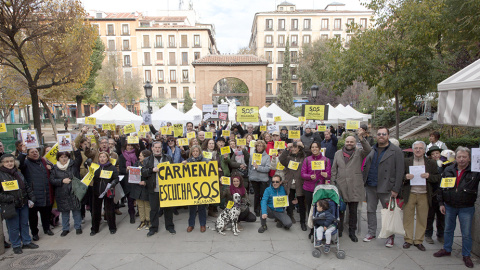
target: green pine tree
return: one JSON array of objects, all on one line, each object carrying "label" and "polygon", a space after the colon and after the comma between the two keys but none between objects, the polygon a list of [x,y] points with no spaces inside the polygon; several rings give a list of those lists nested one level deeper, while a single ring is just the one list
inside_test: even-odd
[{"label": "green pine tree", "polygon": [[184,105],[183,109],[184,113],[185,113],[192,109],[193,105],[193,101],[190,95],[188,89],[184,94]]},{"label": "green pine tree", "polygon": [[289,46],[289,39],[287,38],[285,50],[284,55],[284,60],[282,72],[282,82],[280,90],[278,93],[279,101],[279,107],[283,109],[286,112],[290,114],[292,113],[294,108],[293,95],[293,91],[291,83],[290,59]]}]

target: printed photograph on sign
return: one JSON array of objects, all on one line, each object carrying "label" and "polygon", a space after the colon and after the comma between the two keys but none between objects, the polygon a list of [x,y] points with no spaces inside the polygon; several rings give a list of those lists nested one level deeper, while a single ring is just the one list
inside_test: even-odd
[{"label": "printed photograph on sign", "polygon": [[22,130],[21,134],[22,138],[22,140],[28,149],[33,148],[38,148],[39,146],[38,138],[37,135],[36,130]]},{"label": "printed photograph on sign", "polygon": [[64,134],[58,134],[57,137],[57,142],[59,147],[59,151],[62,152],[69,151],[73,151],[71,134],[70,133],[66,133]]},{"label": "printed photograph on sign", "polygon": [[271,119],[275,118],[274,117],[273,113],[267,113],[266,116],[267,118]]},{"label": "printed photograph on sign", "polygon": [[129,172],[128,183],[139,184],[141,180],[141,167],[130,167]]},{"label": "printed photograph on sign", "polygon": [[144,112],[146,113],[143,113],[142,117],[143,119],[143,123],[145,123],[147,125],[153,124],[152,123],[151,113],[150,115],[148,112]]}]

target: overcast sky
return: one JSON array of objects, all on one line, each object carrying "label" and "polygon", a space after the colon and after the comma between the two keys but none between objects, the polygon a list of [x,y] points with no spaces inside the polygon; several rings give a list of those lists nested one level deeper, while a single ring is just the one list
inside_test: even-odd
[{"label": "overcast sky", "polygon": [[[247,46],[249,42],[253,20],[255,13],[265,11],[274,11],[277,5],[283,1],[278,0],[182,0],[186,9],[190,1],[193,3],[193,7],[197,14],[198,22],[214,24],[216,31],[216,36],[217,46],[221,53],[237,53],[238,49]],[[84,4],[85,9],[90,10],[100,10],[106,12],[131,12],[133,11],[146,12],[152,17],[155,10],[178,10],[179,4],[179,0],[104,0],[81,0]],[[366,10],[361,4],[369,0],[291,0],[287,2],[295,4],[298,9],[323,9],[328,4],[334,2],[345,3],[349,10]]]}]

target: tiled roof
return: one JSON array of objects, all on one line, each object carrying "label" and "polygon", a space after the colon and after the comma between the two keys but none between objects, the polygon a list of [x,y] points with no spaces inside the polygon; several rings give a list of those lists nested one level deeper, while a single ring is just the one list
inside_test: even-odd
[{"label": "tiled roof", "polygon": [[268,65],[268,61],[264,59],[254,55],[240,55],[208,55],[197,60],[192,63],[194,65],[225,65],[229,66],[242,65]]},{"label": "tiled roof", "polygon": [[188,17],[182,16],[162,16],[156,17],[150,16],[146,16],[141,19],[142,21],[145,20],[150,21],[165,22],[182,22]]},{"label": "tiled roof", "polygon": [[285,1],[281,3],[280,2],[279,6],[295,6],[295,5],[286,1]]},{"label": "tiled roof", "polygon": [[139,16],[137,15],[136,17],[135,13],[105,13],[108,15],[104,18],[110,19],[111,18],[136,18]]}]

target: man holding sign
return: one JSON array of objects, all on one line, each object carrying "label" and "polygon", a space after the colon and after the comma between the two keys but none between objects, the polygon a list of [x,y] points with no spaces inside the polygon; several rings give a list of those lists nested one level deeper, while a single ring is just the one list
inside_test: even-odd
[{"label": "man holding sign", "polygon": [[287,230],[292,226],[292,221],[286,212],[286,207],[289,206],[287,194],[282,184],[282,180],[280,176],[274,175],[272,178],[272,185],[266,189],[263,195],[261,203],[261,209],[262,213],[261,220],[261,226],[257,232],[262,233],[267,229],[266,221],[267,217],[270,218],[274,218],[278,220],[276,226],[279,228],[283,228]]},{"label": "man holding sign", "polygon": [[[477,198],[477,194],[480,177],[480,173],[471,171],[471,150],[465,147],[458,147],[455,152],[456,159],[456,163],[446,168],[442,176],[438,198],[441,212],[445,215],[445,223],[444,244],[442,249],[434,254],[435,257],[451,256],[455,228],[458,215],[462,236],[462,253],[464,264],[470,268],[474,267],[473,263],[471,259],[472,239],[471,232],[475,209],[475,202]],[[448,182],[449,178],[454,178],[455,182]]]}]

